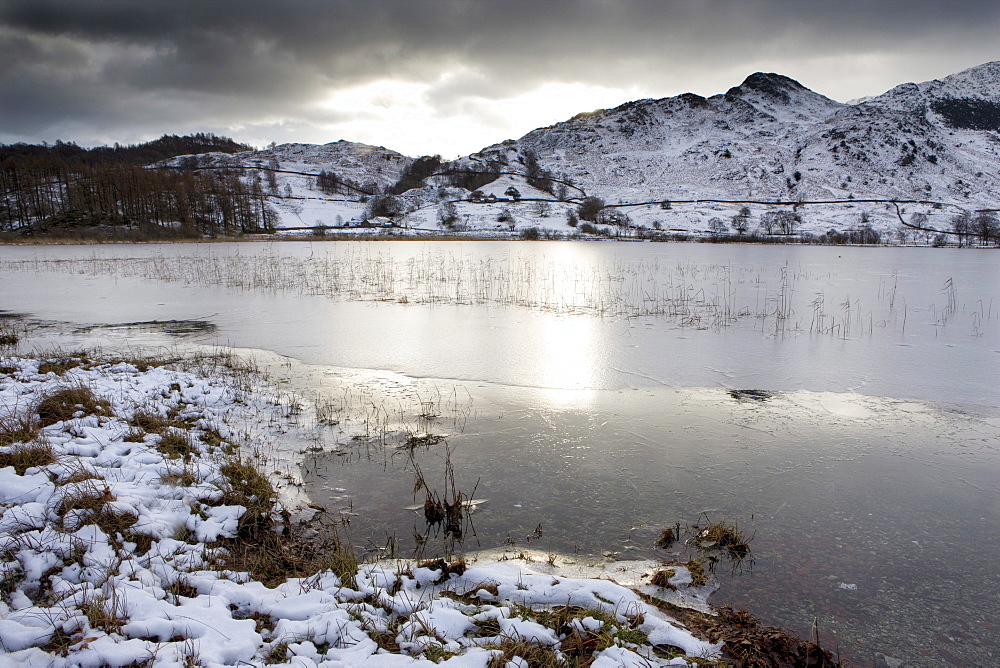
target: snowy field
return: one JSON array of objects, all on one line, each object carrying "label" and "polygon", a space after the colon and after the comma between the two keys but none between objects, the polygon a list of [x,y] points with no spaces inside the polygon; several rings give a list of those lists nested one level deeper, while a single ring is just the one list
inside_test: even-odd
[{"label": "snowy field", "polygon": [[[382,561],[348,568],[335,564],[301,576],[263,582],[233,557],[241,550],[296,549],[294,539],[267,539],[291,530],[288,510],[298,502],[261,483],[264,455],[254,451],[254,434],[281,427],[282,403],[250,369],[203,360],[180,370],[133,361],[99,361],[68,357],[49,360],[8,356],[0,358],[0,555],[0,665],[397,665],[522,666],[577,657],[598,666],[687,664],[690,657],[715,657],[722,645],[700,640],[665,613],[671,602],[704,610],[714,580],[691,583],[696,567],[627,561],[589,568],[525,552],[472,555],[447,562]],[[658,587],[647,580],[658,573]]]}]

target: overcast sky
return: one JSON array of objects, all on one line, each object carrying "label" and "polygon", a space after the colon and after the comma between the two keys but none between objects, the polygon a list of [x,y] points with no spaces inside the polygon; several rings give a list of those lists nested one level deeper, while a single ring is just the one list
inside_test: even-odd
[{"label": "overcast sky", "polygon": [[1000,1],[985,0],[569,0],[0,0],[0,143],[70,140],[86,146],[149,140],[166,133],[216,132],[257,146],[294,141],[320,143],[344,139],[382,145],[413,156],[435,153],[451,158],[587,111],[641,98],[670,96],[690,91],[706,96],[725,91],[754,71],[781,72],[820,93],[841,101],[880,93],[900,83],[938,78],[1000,57]]}]

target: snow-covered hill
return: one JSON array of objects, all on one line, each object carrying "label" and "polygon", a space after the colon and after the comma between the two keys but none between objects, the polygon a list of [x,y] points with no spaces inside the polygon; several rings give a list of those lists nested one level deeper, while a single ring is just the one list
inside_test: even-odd
[{"label": "snow-covered hill", "polygon": [[725,93],[706,98],[690,94],[657,100],[640,100],[530,132],[521,139],[488,147],[467,159],[517,166],[531,150],[543,168],[568,176],[589,192],[611,201],[745,197],[749,199],[793,199],[874,198],[937,199],[972,206],[995,206],[1000,184],[997,160],[1000,155],[1000,61],[973,68],[939,81],[899,86],[882,95],[854,105],[837,103],[781,75],[756,73]]},{"label": "snow-covered hill", "polygon": [[[455,226],[477,229],[508,228],[510,220],[497,220],[508,210],[516,228],[536,226],[567,232],[566,214],[584,195],[600,197],[610,205],[653,202],[647,205],[622,208],[635,226],[703,233],[715,217],[727,225],[743,205],[739,200],[802,202],[796,209],[803,230],[820,233],[871,224],[883,234],[901,229],[899,216],[927,215],[926,226],[947,229],[951,217],[962,210],[1000,209],[1000,62],[991,62],[933,82],[902,84],[883,94],[851,103],[836,102],[780,74],[755,73],[724,93],[706,98],[690,93],[668,98],[640,100],[573,118],[488,147],[442,166],[441,171],[470,170],[497,172],[474,199],[447,176],[430,177],[426,186],[403,194],[399,222],[404,227],[435,227],[446,215],[438,213],[452,200]],[[385,192],[414,160],[385,149],[342,141],[322,146],[291,144],[251,153],[201,157],[212,164],[238,164],[248,168],[278,166],[279,195],[275,200],[284,227],[329,223],[366,217],[365,204],[330,200],[361,199],[361,190]],[[317,174],[322,170],[333,172],[361,188],[334,195],[320,192],[315,178],[283,172]],[[772,206],[750,203],[751,229]],[[539,173],[556,180],[548,193],[536,189]],[[898,213],[893,205],[862,200],[925,200],[903,205]],[[551,199],[548,208],[528,200]],[[734,200],[731,204],[685,200]],[[514,186],[521,199],[504,194]],[[815,200],[845,202],[840,204],[811,204]]]}]

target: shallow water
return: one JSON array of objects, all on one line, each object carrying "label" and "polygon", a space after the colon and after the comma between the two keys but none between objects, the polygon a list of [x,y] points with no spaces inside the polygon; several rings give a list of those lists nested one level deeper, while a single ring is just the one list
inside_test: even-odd
[{"label": "shallow water", "polygon": [[[353,242],[0,248],[0,308],[63,324],[35,331],[35,338],[69,347],[100,342],[172,345],[218,343],[270,351],[293,359],[278,372],[298,391],[336,396],[347,386],[367,391],[390,422],[402,416],[409,429],[447,435],[448,440],[414,455],[432,488],[441,488],[446,444],[459,487],[489,501],[477,510],[463,549],[509,545],[557,552],[645,557],[662,528],[703,518],[736,520],[752,535],[757,562],[751,575],[723,576],[716,603],[732,603],[804,635],[816,614],[826,642],[862,664],[874,663],[879,652],[913,663],[995,664],[1000,650],[992,620],[998,615],[996,558],[999,521],[1000,256],[995,253],[932,249],[771,247],[671,244]],[[423,524],[406,506],[414,503],[412,462],[390,444],[355,442],[338,454],[309,454],[303,464],[315,502],[353,515],[350,531],[357,545],[382,545],[392,535],[404,553]],[[761,388],[775,393],[768,401],[734,400],[724,388]],[[196,321],[164,335],[151,321]],[[415,417],[426,408],[439,416],[429,421]]]}]

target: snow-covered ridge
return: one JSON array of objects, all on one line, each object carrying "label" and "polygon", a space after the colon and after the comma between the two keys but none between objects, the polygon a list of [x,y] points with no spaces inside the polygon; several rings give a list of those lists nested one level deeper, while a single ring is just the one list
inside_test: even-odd
[{"label": "snow-covered ridge", "polygon": [[[505,187],[480,187],[484,194],[502,197],[514,185],[524,199],[537,199],[526,178],[530,161],[553,177],[576,185],[541,197],[554,201],[547,212],[524,204],[511,208],[515,228],[540,227],[571,234],[577,232],[563,223],[568,206],[554,202],[559,198],[602,197],[608,204],[715,199],[734,201],[732,206],[675,208],[671,213],[649,208],[630,211],[637,226],[706,234],[714,217],[726,222],[741,209],[738,200],[844,202],[802,211],[803,230],[818,234],[872,225],[884,235],[902,229],[895,209],[851,204],[851,200],[911,200],[929,203],[900,213],[931,216],[931,228],[946,229],[955,210],[1000,209],[1000,61],[987,63],[935,81],[902,84],[885,93],[846,104],[832,100],[779,73],[755,73],[727,91],[707,98],[689,93],[662,99],[644,99],[589,113],[487,147],[442,166],[443,170],[469,169],[500,173]],[[290,144],[233,156],[211,154],[199,159],[210,165],[234,164],[248,169],[274,167],[303,174],[278,173],[273,204],[284,227],[334,226],[371,217],[360,192],[324,193],[313,176],[323,169],[385,191],[414,160],[383,148],[341,141],[321,146]],[[468,194],[421,189],[408,197],[400,227],[439,228],[436,206],[468,199]],[[508,229],[502,208],[486,202],[481,206],[459,204],[456,219],[460,229],[483,230]],[[427,179],[430,187],[450,185],[446,177]],[[751,209],[755,220],[768,209]]]},{"label": "snow-covered ridge", "polygon": [[754,74],[725,93],[706,98],[691,94],[657,100],[642,100],[533,131],[516,141],[502,142],[469,156],[469,160],[521,165],[526,151],[535,153],[543,169],[567,175],[591,193],[607,200],[729,198],[807,199],[890,198],[953,200],[973,206],[992,204],[1000,182],[995,165],[1000,153],[1000,143],[994,135],[954,127],[932,107],[944,100],[970,100],[982,104],[994,103],[1000,93],[1000,63],[989,63],[932,83],[905,84],[875,98],[851,105],[836,102],[778,74]]}]

